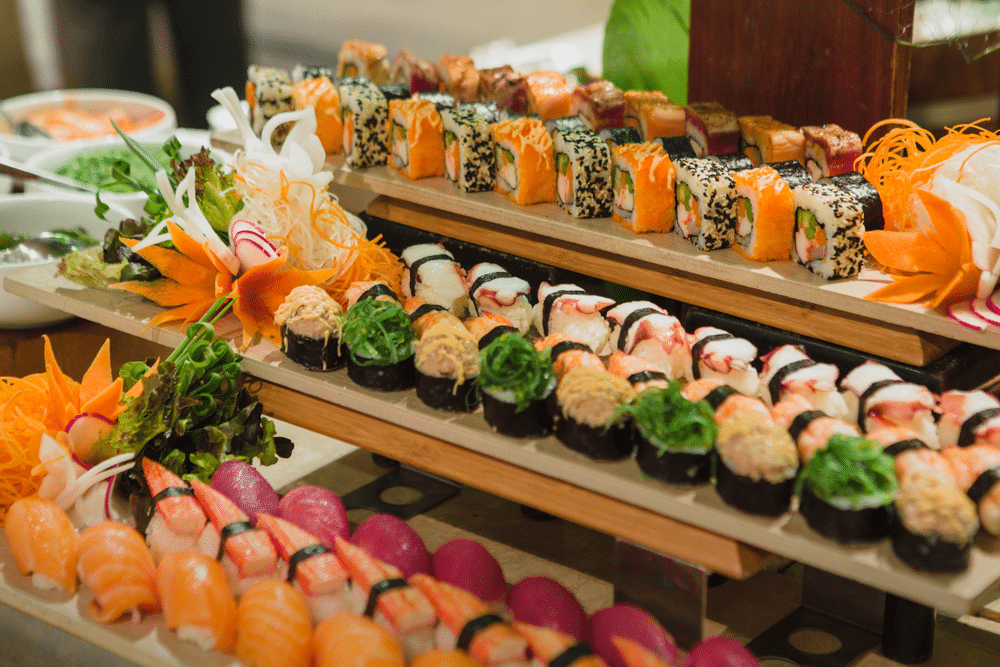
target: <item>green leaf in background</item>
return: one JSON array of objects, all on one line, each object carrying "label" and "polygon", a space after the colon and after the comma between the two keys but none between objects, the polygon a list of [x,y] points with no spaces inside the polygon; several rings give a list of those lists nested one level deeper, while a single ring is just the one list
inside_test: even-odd
[{"label": "green leaf in background", "polygon": [[614,0],[605,30],[602,58],[603,76],[622,90],[661,91],[674,101],[685,104],[687,100],[687,85],[690,14],[690,0]]}]

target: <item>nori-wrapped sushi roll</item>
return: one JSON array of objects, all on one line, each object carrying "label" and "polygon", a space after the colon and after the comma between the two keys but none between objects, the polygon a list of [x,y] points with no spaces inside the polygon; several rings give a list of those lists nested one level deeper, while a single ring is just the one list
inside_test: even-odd
[{"label": "nori-wrapped sushi roll", "polygon": [[514,437],[542,437],[551,433],[552,427],[549,406],[549,402],[556,387],[556,379],[552,372],[548,351],[539,351],[527,339],[516,333],[503,333],[479,352],[480,377],[479,382],[486,421],[499,433]]},{"label": "nori-wrapped sushi roll", "polygon": [[415,345],[416,392],[421,401],[433,408],[457,412],[472,411],[480,403],[476,388],[476,379],[479,375],[478,346],[474,336],[459,319],[441,306],[427,303],[419,297],[410,297],[404,305],[419,339]]},{"label": "nori-wrapped sushi roll", "polygon": [[632,398],[633,390],[628,381],[610,374],[604,369],[581,366],[567,371],[560,377],[556,391],[555,433],[558,439],[570,449],[594,460],[621,460],[629,457],[633,449],[629,426],[629,420],[624,412],[618,411]]},{"label": "nori-wrapped sushi roll", "polygon": [[827,537],[845,543],[874,541],[889,535],[893,517],[892,504],[898,488],[893,457],[883,452],[882,446],[874,441],[859,437],[836,434],[830,437],[826,447],[816,452],[810,461],[804,466],[797,485],[800,498],[800,510],[810,527]]},{"label": "nori-wrapped sushi roll", "polygon": [[346,356],[342,354],[341,333],[344,316],[342,308],[324,289],[310,285],[304,285],[292,289],[275,313],[274,321],[281,331],[281,351],[293,361],[309,370],[328,371],[342,367],[346,361]]},{"label": "nori-wrapped sushi roll", "polygon": [[693,402],[681,396],[679,381],[674,380],[664,389],[651,388],[638,394],[623,410],[634,418],[633,436],[637,446],[636,461],[642,471],[653,478],[671,484],[695,485],[708,482],[711,477],[712,453],[717,431],[711,406],[704,400]]},{"label": "nori-wrapped sushi roll", "polygon": [[962,572],[968,567],[972,542],[979,525],[975,503],[952,481],[935,475],[916,473],[903,483],[895,500],[897,519],[893,526],[891,539],[894,552],[902,560],[914,569],[931,572]]},{"label": "nori-wrapped sushi roll", "polygon": [[351,379],[363,387],[379,391],[395,391],[412,388],[416,383],[414,363],[416,335],[406,311],[397,302],[366,299],[357,302],[349,308],[343,327],[342,337],[349,349],[348,374]]}]

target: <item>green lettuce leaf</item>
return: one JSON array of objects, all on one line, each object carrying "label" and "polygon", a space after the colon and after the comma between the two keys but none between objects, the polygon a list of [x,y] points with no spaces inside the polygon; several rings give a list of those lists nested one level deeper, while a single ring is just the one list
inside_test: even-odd
[{"label": "green lettuce leaf", "polygon": [[684,104],[687,100],[688,56],[690,16],[690,0],[614,0],[606,26],[602,56],[603,76],[623,90],[661,91],[674,101]]}]

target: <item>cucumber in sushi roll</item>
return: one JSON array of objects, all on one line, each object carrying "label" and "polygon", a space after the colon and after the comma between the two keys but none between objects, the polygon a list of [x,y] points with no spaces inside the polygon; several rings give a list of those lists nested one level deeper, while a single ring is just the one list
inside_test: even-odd
[{"label": "cucumber in sushi roll", "polygon": [[343,325],[342,338],[349,348],[348,373],[352,380],[364,387],[380,391],[394,391],[411,388],[416,384],[414,362],[416,334],[405,310],[397,302],[365,299],[350,307]]},{"label": "cucumber in sushi roll", "polygon": [[836,434],[830,437],[826,447],[818,451],[803,468],[797,486],[800,497],[800,510],[810,527],[827,537],[844,543],[873,541],[889,535],[893,516],[892,506],[898,487],[893,458],[884,452],[880,444],[862,437]]},{"label": "cucumber in sushi roll", "polygon": [[275,312],[274,321],[280,330],[281,340],[280,350],[293,361],[309,370],[328,371],[342,367],[347,360],[342,353],[341,334],[344,315],[342,308],[324,289],[309,285],[303,285],[293,289]]},{"label": "cucumber in sushi roll", "polygon": [[499,433],[514,437],[542,437],[550,433],[552,426],[548,404],[557,384],[547,351],[539,351],[527,339],[516,333],[504,333],[496,338],[479,352],[480,375],[479,380],[485,419]]}]

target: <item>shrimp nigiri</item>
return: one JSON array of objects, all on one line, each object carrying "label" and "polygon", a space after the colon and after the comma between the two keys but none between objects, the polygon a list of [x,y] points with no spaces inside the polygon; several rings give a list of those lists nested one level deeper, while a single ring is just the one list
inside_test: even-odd
[{"label": "shrimp nigiri", "polygon": [[78,567],[81,580],[94,596],[87,608],[88,616],[97,623],[110,623],[129,613],[133,622],[138,622],[142,612],[155,611],[161,609],[156,581],[157,573],[156,566],[142,536],[135,528],[116,521],[104,521],[86,529],[80,537]]},{"label": "shrimp nigiri", "polygon": [[405,667],[405,658],[401,645],[387,629],[368,618],[346,611],[334,615],[324,620],[316,627],[313,638],[313,655],[316,667]]},{"label": "shrimp nigiri", "polygon": [[237,629],[235,652],[240,661],[249,667],[309,667],[311,660],[312,621],[308,605],[303,595],[286,582],[276,579],[265,579],[254,584],[244,593],[237,606]]},{"label": "shrimp nigiri", "polygon": [[33,497],[18,499],[10,506],[4,528],[11,551],[19,572],[23,575],[31,576],[33,585],[42,590],[58,589],[70,594],[75,593],[77,584],[78,536],[67,514],[54,501]]},{"label": "shrimp nigiri", "polygon": [[182,550],[165,555],[159,563],[157,573],[157,583],[160,594],[164,619],[168,628],[175,631],[180,639],[193,642],[204,650],[228,650],[234,645],[236,637],[236,604],[230,591],[226,575],[221,565],[210,557],[196,551]]},{"label": "shrimp nigiri", "polygon": [[194,492],[186,482],[161,464],[149,458],[144,458],[142,462],[143,473],[150,491],[154,512],[146,528],[146,538],[155,562],[170,552],[188,549],[196,549],[203,530],[210,529],[205,513],[194,497]]},{"label": "shrimp nigiri", "polygon": [[556,663],[564,667],[607,667],[607,663],[588,646],[580,642],[572,635],[547,628],[525,623],[514,623],[513,626],[517,632],[527,640],[534,662],[543,667]]}]

